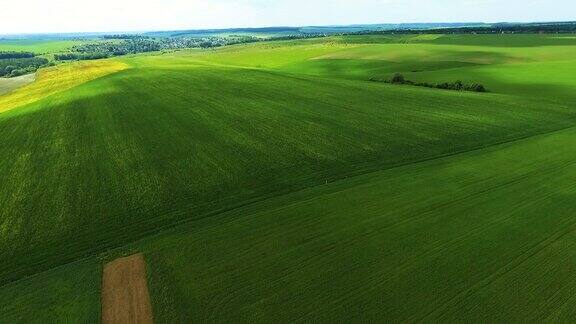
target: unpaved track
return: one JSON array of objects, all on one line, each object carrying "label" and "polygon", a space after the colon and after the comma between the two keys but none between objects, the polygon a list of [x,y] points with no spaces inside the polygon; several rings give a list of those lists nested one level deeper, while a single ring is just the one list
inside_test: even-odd
[{"label": "unpaved track", "polygon": [[136,254],[131,256],[118,259],[105,265],[103,273],[102,284],[102,323],[107,324],[153,323],[152,310],[149,292],[147,283],[146,266],[143,254]]}]

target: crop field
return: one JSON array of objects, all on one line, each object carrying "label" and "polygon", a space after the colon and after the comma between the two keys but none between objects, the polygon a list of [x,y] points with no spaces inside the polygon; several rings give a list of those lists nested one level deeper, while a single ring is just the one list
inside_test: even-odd
[{"label": "crop field", "polygon": [[0,39],[0,51],[20,51],[25,52],[29,51],[38,54],[52,54],[52,53],[65,51],[72,47],[72,46],[81,44],[86,41],[74,40],[53,40],[31,39],[14,39],[16,40],[8,39]]},{"label": "crop field", "polygon": [[[0,113],[44,99],[51,100],[51,95],[68,90],[89,81],[123,69],[127,66],[121,62],[101,60],[103,61],[77,62],[64,66],[47,68],[39,71],[35,77],[37,81],[24,88],[18,88],[14,87],[10,93],[0,97]],[[6,83],[10,82],[13,79],[7,79]],[[42,103],[41,107],[45,106]]]},{"label": "crop field", "polygon": [[[113,258],[143,252],[155,323],[218,322],[478,321],[485,322],[567,321],[574,318],[575,296],[576,188],[576,38],[553,35],[420,35],[416,36],[346,36],[228,46],[219,49],[178,51],[63,64],[40,70],[35,81],[0,97],[0,322],[99,322],[102,266]],[[463,82],[484,84],[487,94],[373,82],[390,78],[395,72],[417,82]]]}]

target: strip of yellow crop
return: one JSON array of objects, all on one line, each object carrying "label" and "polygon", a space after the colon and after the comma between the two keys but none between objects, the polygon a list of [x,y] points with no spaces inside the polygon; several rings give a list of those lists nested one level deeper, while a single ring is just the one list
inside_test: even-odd
[{"label": "strip of yellow crop", "polygon": [[0,113],[35,102],[50,95],[67,90],[84,83],[106,75],[126,69],[128,65],[122,62],[115,60],[102,60],[98,61],[85,61],[66,64],[40,70],[38,73],[36,81],[26,86],[0,97]]}]

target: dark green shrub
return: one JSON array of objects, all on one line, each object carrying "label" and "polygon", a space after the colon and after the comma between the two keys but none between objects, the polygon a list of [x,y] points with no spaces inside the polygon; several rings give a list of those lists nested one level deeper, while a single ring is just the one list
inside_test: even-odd
[{"label": "dark green shrub", "polygon": [[405,77],[400,73],[395,73],[392,78],[391,77],[390,83],[395,84],[404,84],[406,81]]},{"label": "dark green shrub", "polygon": [[487,92],[486,88],[481,84],[475,83],[471,85],[470,85],[468,89],[468,91],[481,92]]},{"label": "dark green shrub", "polygon": [[487,92],[486,88],[481,84],[477,83],[471,84],[466,84],[460,80],[452,82],[447,82],[432,84],[434,83],[422,82],[415,82],[408,80],[400,73],[395,73],[390,80],[381,81],[374,77],[369,78],[370,81],[390,83],[393,84],[401,84],[432,88],[451,90],[460,91]]}]

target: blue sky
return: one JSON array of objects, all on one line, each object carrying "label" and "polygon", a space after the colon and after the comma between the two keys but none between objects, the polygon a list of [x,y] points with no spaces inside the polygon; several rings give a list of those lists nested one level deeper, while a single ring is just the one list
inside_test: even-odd
[{"label": "blue sky", "polygon": [[576,0],[235,0],[52,0],[8,0],[0,2],[0,34],[46,32],[119,31],[242,27],[320,25],[374,23],[423,22],[476,22],[576,20]]}]

